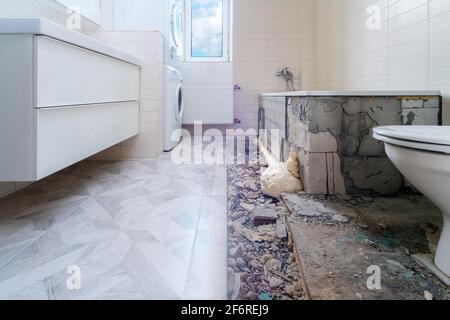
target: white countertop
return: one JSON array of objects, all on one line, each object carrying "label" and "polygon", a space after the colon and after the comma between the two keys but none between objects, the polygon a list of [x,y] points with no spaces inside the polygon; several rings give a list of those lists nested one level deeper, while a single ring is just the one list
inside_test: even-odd
[{"label": "white countertop", "polygon": [[379,97],[377,96],[383,97],[410,96],[441,96],[441,93],[438,91],[423,90],[419,91],[407,90],[377,90],[355,91],[351,90],[347,91],[318,91],[302,91],[288,92],[268,93],[260,94],[261,97]]},{"label": "white countertop", "polygon": [[32,34],[45,36],[65,42],[93,51],[133,64],[140,66],[143,63],[138,58],[111,47],[99,41],[78,32],[72,31],[60,25],[44,19],[36,18],[0,18],[0,34]]}]

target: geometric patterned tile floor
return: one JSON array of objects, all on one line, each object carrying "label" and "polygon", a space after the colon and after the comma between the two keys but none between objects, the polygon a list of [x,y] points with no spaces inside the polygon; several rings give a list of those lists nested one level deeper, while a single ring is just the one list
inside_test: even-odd
[{"label": "geometric patterned tile floor", "polygon": [[[226,255],[227,237],[226,166],[190,165],[174,165],[168,154],[157,160],[115,161],[84,161],[34,184],[0,201],[0,299],[177,299],[226,299]],[[68,290],[66,283],[69,277],[67,268],[74,265],[81,269],[81,290]]]}]

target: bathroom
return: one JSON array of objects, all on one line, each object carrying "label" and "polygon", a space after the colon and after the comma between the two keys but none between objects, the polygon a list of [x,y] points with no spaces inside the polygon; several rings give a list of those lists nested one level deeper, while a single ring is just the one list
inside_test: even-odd
[{"label": "bathroom", "polygon": [[450,32],[450,2],[446,0],[15,0],[0,0],[0,300],[195,300],[279,302],[283,300],[448,300],[450,291],[450,205],[447,194],[450,186]]}]

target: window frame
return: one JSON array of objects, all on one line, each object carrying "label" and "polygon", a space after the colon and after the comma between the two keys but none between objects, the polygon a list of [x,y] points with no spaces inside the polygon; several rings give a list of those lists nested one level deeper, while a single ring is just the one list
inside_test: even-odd
[{"label": "window frame", "polygon": [[192,54],[192,0],[186,0],[185,5],[185,49],[185,61],[190,62],[231,62],[231,37],[232,33],[231,29],[232,13],[232,0],[223,0],[223,47],[223,57],[193,57]]}]

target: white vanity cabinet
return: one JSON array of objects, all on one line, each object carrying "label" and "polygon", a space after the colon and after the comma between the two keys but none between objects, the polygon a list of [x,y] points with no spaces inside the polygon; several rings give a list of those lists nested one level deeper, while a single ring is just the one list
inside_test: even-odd
[{"label": "white vanity cabinet", "polygon": [[[116,51],[82,35],[75,35],[61,27],[33,18],[37,29],[15,32],[11,28],[6,32],[2,32],[2,22],[0,18],[0,181],[36,181],[89,157],[138,134],[139,128],[139,89],[140,69],[138,60]],[[65,41],[66,34],[71,42]]]}]

